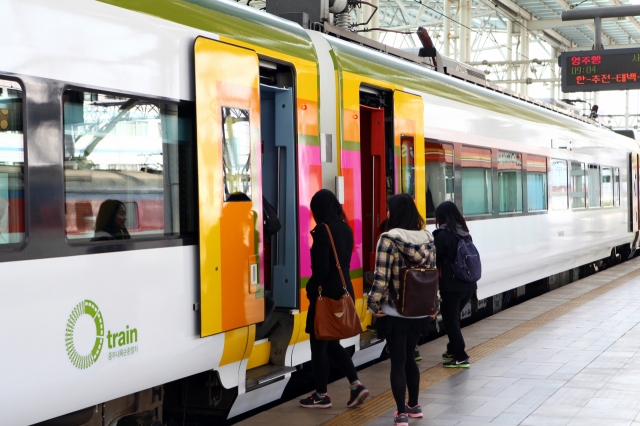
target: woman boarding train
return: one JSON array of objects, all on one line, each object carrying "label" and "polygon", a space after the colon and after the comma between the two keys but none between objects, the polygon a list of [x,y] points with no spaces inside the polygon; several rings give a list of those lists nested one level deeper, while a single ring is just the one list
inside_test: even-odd
[{"label": "woman boarding train", "polygon": [[[437,266],[442,278],[439,284],[442,300],[441,311],[449,339],[447,350],[443,356],[445,360],[444,367],[470,367],[460,328],[460,313],[475,290],[476,283],[464,283],[459,289],[450,264],[455,262],[458,236],[468,235],[468,227],[454,203],[443,203],[436,210],[436,222],[439,229],[435,231],[436,239],[425,229],[425,221],[420,215],[411,196],[407,194],[396,194],[388,200],[388,232],[382,234],[377,244],[375,275],[373,286],[368,296],[368,306],[377,320],[378,338],[386,339],[391,363],[390,382],[397,409],[394,415],[394,425],[399,426],[408,426],[408,418],[422,418],[423,414],[418,401],[420,374],[414,355],[414,350],[421,334],[428,334],[429,322],[428,317],[405,317],[398,312],[390,296],[389,285],[393,285],[399,293],[400,271],[405,265],[404,258],[416,265],[427,267]],[[409,399],[405,403],[405,392],[408,387]]]}]

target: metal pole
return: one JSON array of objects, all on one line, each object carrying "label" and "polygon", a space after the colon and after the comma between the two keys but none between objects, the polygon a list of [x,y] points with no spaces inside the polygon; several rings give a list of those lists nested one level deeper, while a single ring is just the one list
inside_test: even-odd
[{"label": "metal pole", "polygon": [[448,57],[450,56],[450,15],[451,7],[450,0],[444,0],[444,4],[443,6],[445,17],[443,20],[443,30],[444,34],[443,37],[444,51],[444,55]]},{"label": "metal pole", "polygon": [[[507,45],[506,43],[507,51],[507,59],[509,63],[507,71],[507,80],[513,80],[512,70],[513,71],[513,56],[512,52],[513,46],[513,22],[511,19],[507,19],[507,30],[506,28],[507,36]],[[509,82],[506,87],[510,90],[512,90],[512,86]]]},{"label": "metal pole", "polygon": [[[374,15],[370,24],[370,28],[379,28],[379,17],[381,13],[379,9],[378,12]],[[377,31],[372,31],[371,34],[371,38],[376,41],[379,41],[379,32]],[[379,7],[379,0],[372,0],[371,3],[378,7]]]},{"label": "metal pole", "polygon": [[595,50],[599,50],[603,49],[602,40],[601,41],[602,35],[602,18],[600,17],[596,17],[594,18],[595,30]]},{"label": "metal pole", "polygon": [[630,118],[629,109],[629,90],[626,90],[625,93],[625,129],[628,130],[629,128],[629,116]]},{"label": "metal pole", "polygon": [[587,19],[593,19],[597,17],[601,18],[624,17],[636,16],[640,15],[640,5],[622,5],[620,6],[584,8],[578,8],[562,11],[562,21],[569,21]]}]

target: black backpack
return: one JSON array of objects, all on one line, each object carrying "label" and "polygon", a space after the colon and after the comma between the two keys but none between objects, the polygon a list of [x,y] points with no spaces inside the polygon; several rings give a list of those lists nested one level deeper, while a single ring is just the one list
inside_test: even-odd
[{"label": "black backpack", "polygon": [[475,282],[480,279],[482,270],[480,256],[478,251],[474,244],[470,235],[462,236],[452,233],[458,240],[455,261],[451,265],[455,277],[462,281],[469,282]]},{"label": "black backpack", "polygon": [[277,216],[277,213],[274,207],[263,196],[263,236],[265,239],[270,237],[276,234],[281,228],[281,224]]}]

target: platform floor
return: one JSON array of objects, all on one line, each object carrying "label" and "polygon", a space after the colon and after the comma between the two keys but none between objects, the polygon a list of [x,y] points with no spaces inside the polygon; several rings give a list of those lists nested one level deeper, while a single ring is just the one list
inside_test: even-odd
[{"label": "platform floor", "polygon": [[[410,419],[410,425],[464,426],[493,424],[510,425],[640,425],[640,259],[634,259],[521,304],[463,329],[472,364],[470,369],[443,369],[440,354],[445,350],[446,336],[419,347],[424,360],[419,363],[421,374],[421,392],[419,401],[423,408],[424,419]],[[239,423],[243,425],[378,425],[393,426],[394,404],[389,387],[389,362],[385,361],[359,372],[361,381],[370,389],[372,396],[359,408],[348,410],[345,405],[348,398],[348,387],[345,379],[329,384],[329,391],[334,407],[326,410],[300,408],[296,399]]]}]

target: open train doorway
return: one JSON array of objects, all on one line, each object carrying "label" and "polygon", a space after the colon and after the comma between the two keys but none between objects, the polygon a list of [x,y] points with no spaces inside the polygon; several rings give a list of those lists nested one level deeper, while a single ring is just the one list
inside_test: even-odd
[{"label": "open train doorway", "polygon": [[362,232],[364,285],[364,292],[368,294],[372,281],[371,273],[375,267],[375,251],[378,238],[382,231],[382,227],[386,218],[386,199],[394,193],[393,134],[393,104],[391,92],[387,92],[363,86],[360,91],[360,135],[361,185]]},{"label": "open train doorway", "polygon": [[297,267],[297,239],[295,149],[295,115],[293,85],[294,74],[291,67],[260,59],[261,140],[262,162],[263,227],[264,232],[263,243],[264,278],[267,315],[273,308],[288,309],[298,308]]}]

